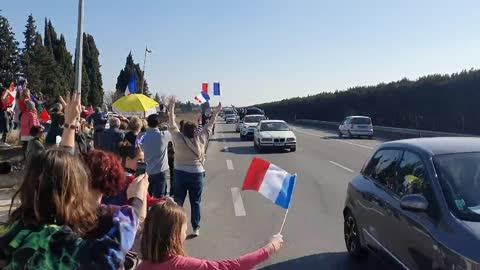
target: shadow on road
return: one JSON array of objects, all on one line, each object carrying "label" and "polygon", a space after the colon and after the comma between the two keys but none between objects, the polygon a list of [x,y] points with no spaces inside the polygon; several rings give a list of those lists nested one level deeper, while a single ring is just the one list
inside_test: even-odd
[{"label": "shadow on road", "polygon": [[228,150],[224,149],[220,150],[221,152],[230,153],[241,155],[256,155],[263,154],[261,155],[270,154],[282,153],[286,153],[289,151],[277,150],[272,150],[259,152],[256,148],[252,146],[242,146],[228,147]]},{"label": "shadow on road", "polygon": [[[325,139],[329,139],[346,140],[362,140],[369,141],[372,140],[367,137],[353,137],[351,138],[347,137],[343,137],[341,138],[337,135],[332,135],[330,136],[326,136],[322,137]],[[378,138],[374,138],[372,139],[376,139]]]},{"label": "shadow on road", "polygon": [[351,258],[347,252],[337,252],[335,253],[324,253],[302,257],[260,268],[260,270],[288,270],[299,269],[306,270],[329,269],[342,269],[357,270],[380,269],[389,270],[379,259],[369,255],[369,258],[363,261],[358,261]]},{"label": "shadow on road", "polygon": [[211,139],[210,141],[219,142],[241,142],[240,138],[213,138],[215,139]]}]

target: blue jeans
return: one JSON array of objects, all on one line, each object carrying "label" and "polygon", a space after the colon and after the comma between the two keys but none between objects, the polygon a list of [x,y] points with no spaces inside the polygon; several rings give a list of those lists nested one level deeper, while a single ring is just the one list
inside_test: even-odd
[{"label": "blue jeans", "polygon": [[205,173],[191,173],[179,170],[175,170],[175,178],[174,195],[174,199],[178,205],[183,206],[187,193],[188,192],[191,209],[191,220],[193,230],[200,228],[201,210],[201,199],[203,188]]},{"label": "blue jeans", "polygon": [[166,171],[149,175],[149,184],[148,191],[150,195],[151,196],[155,198],[163,198],[166,196],[167,184],[169,178],[169,170]]}]

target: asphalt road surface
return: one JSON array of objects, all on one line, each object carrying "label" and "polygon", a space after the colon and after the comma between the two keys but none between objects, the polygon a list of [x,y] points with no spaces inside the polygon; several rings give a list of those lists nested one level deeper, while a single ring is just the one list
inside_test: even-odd
[{"label": "asphalt road surface", "polygon": [[359,262],[349,258],[344,244],[343,233],[343,218],[342,214],[347,184],[361,169],[364,163],[381,141],[377,140],[349,139],[338,139],[336,135],[318,129],[294,126],[294,131],[297,137],[298,144],[296,152],[257,153],[252,141],[240,141],[239,134],[235,133],[234,126],[219,122],[208,149],[206,165],[206,178],[203,196],[201,236],[187,241],[188,254],[194,257],[217,260],[236,257],[255,250],[265,244],[271,236],[279,231],[285,212],[280,208],[257,193],[252,191],[240,192],[247,169],[253,157],[258,156],[290,172],[298,174],[297,186],[283,233],[285,242],[283,249],[258,269],[272,270],[319,269],[389,269],[372,255],[368,260]]}]

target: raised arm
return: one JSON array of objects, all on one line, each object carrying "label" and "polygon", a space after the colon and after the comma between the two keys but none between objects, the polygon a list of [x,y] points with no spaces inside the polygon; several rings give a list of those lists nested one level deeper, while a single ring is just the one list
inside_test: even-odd
[{"label": "raised arm", "polygon": [[81,98],[79,93],[75,92],[71,97],[69,92],[65,99],[60,97],[61,102],[64,106],[64,110],[65,112],[64,116],[65,120],[65,124],[69,128],[64,128],[63,131],[61,145],[67,147],[74,149],[75,143],[75,129],[69,127],[73,126],[77,126],[77,122],[80,117],[81,107]]},{"label": "raised arm", "polygon": [[179,130],[178,126],[177,126],[175,118],[176,118],[175,113],[175,104],[176,100],[174,96],[171,96],[169,99],[169,114],[168,112],[169,120],[169,126],[171,130],[176,131],[178,132]]},{"label": "raised arm", "polygon": [[213,132],[213,127],[216,121],[217,116],[222,108],[221,103],[219,103],[210,120],[206,125],[204,125],[202,130],[199,134],[202,143],[206,143]]}]

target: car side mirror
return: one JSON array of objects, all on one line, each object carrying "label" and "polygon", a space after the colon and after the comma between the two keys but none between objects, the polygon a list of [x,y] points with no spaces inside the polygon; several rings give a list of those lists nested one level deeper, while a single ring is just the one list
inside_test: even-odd
[{"label": "car side mirror", "polygon": [[402,197],[400,203],[400,207],[404,210],[416,212],[423,212],[427,210],[428,208],[428,202],[426,198],[423,195],[419,194],[413,194],[409,195],[406,195]]}]

